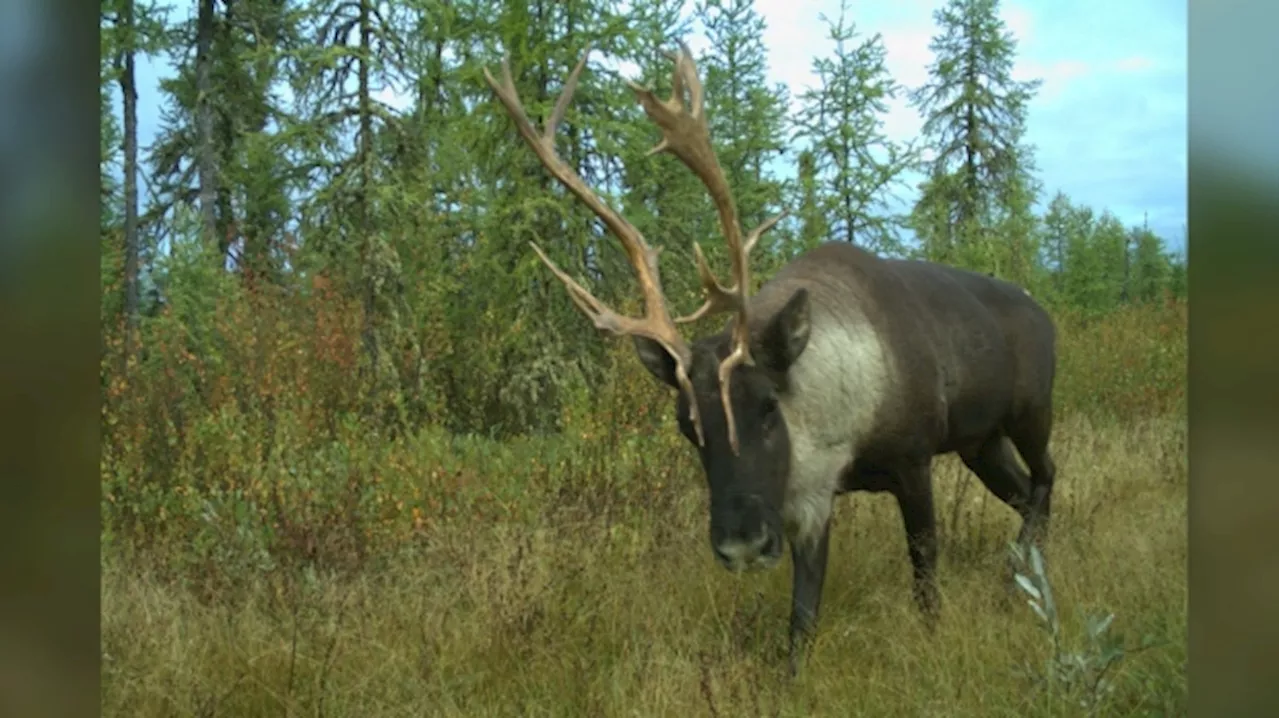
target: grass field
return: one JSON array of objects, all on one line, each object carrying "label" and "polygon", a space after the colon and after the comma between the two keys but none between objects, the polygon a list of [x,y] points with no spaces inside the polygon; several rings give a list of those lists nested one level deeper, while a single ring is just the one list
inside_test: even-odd
[{"label": "grass field", "polygon": [[[926,633],[910,595],[910,571],[897,503],[887,495],[845,495],[837,505],[829,571],[817,638],[798,679],[788,679],[784,654],[791,578],[787,561],[770,573],[734,576],[715,564],[707,543],[706,490],[695,456],[673,427],[669,395],[643,372],[626,342],[615,343],[614,378],[597,393],[566,404],[561,434],[501,440],[451,435],[435,425],[390,439],[365,420],[333,410],[350,373],[298,351],[299,338],[279,328],[228,345],[252,350],[243,360],[205,362],[162,334],[135,384],[110,374],[103,414],[102,713],[107,716],[1077,716],[1174,716],[1186,714],[1186,558],[1185,304],[1130,308],[1099,319],[1060,317],[1058,419],[1052,447],[1058,468],[1046,571],[1058,605],[1055,635],[1007,580],[1007,543],[1018,531],[1017,517],[949,456],[936,461],[943,615],[936,634]],[[1115,616],[1099,641],[1091,640],[1089,616]]]},{"label": "grass field", "polygon": [[[650,496],[644,510],[619,510],[612,520],[599,510],[603,495],[558,502],[556,510],[481,522],[459,516],[375,567],[313,572],[268,572],[235,590],[216,594],[105,560],[103,583],[103,715],[632,716],[644,715],[1063,716],[1086,714],[1069,683],[1055,690],[1031,677],[1053,654],[1052,641],[1022,598],[1013,599],[1004,584],[1005,543],[1017,531],[1016,517],[948,457],[936,464],[943,543],[939,577],[946,607],[937,635],[926,635],[909,598],[909,566],[896,506],[888,496],[852,495],[839,502],[819,637],[799,680],[787,681],[783,651],[789,595],[789,569],[785,563],[769,574],[736,577],[715,566],[705,541],[705,492],[695,471]],[[1054,447],[1060,470],[1047,564],[1063,617],[1063,651],[1084,646],[1080,611],[1113,611],[1112,631],[1132,647],[1151,637],[1157,645],[1126,656],[1107,673],[1114,686],[1099,714],[1168,716],[1186,713],[1186,509],[1185,428],[1174,418],[1102,426],[1067,417],[1059,426]]]}]

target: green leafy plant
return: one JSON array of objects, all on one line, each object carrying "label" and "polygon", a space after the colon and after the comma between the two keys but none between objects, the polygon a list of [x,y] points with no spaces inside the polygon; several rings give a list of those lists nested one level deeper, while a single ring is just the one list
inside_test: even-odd
[{"label": "green leafy plant", "polygon": [[1099,715],[1108,697],[1114,691],[1114,682],[1107,677],[1127,655],[1153,647],[1154,643],[1148,638],[1136,649],[1126,648],[1122,637],[1110,631],[1115,618],[1114,612],[1084,615],[1084,639],[1082,647],[1073,649],[1064,638],[1060,612],[1048,578],[1042,553],[1035,545],[1024,546],[1015,541],[1010,543],[1010,551],[1014,564],[1014,579],[1018,588],[1027,595],[1027,603],[1035,613],[1050,641],[1051,651],[1042,669],[1028,671],[1035,681],[1045,689],[1050,699],[1061,698],[1074,701],[1091,716]]}]

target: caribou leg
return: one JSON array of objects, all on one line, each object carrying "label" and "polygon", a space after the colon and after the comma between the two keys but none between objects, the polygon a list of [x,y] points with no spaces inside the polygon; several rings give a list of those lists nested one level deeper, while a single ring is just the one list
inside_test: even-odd
[{"label": "caribou leg", "polygon": [[1020,542],[1035,541],[1043,553],[1051,511],[1051,496],[1055,479],[1056,469],[1048,450],[1053,419],[1051,407],[1045,407],[1028,413],[1011,431],[1010,437],[1030,470],[1029,482],[1030,486],[1029,510],[1020,535]]},{"label": "caribou leg", "polygon": [[1018,464],[1013,454],[1011,445],[1003,434],[996,434],[987,440],[975,451],[961,452],[961,458],[967,468],[974,473],[995,496],[1015,510],[1023,520],[1019,541],[1027,534],[1027,525],[1031,521],[1032,505],[1028,477]]},{"label": "caribou leg", "polygon": [[[1015,510],[1022,519],[1022,526],[1017,539],[1019,544],[1025,547],[1034,517],[1030,481],[1025,471],[1018,465],[1009,442],[1004,435],[997,433],[987,440],[975,451],[961,452],[960,457],[965,464],[995,496]],[[1006,588],[1012,596],[1017,594],[1014,578],[1019,568],[1011,556],[1006,565]]]},{"label": "caribou leg", "polygon": [[1034,541],[1042,552],[1050,508],[1050,496],[1054,479],[1054,465],[1043,442],[1029,440],[1025,435],[1019,435],[1014,441],[1031,469],[1030,477],[1018,464],[1009,441],[1000,433],[987,440],[976,452],[965,452],[961,457],[966,466],[978,476],[992,493],[1018,512],[1023,522],[1016,541],[1025,547]]},{"label": "caribou leg", "polygon": [[940,606],[940,599],[936,583],[937,541],[931,470],[929,462],[925,461],[899,471],[899,481],[894,494],[897,499],[904,524],[913,574],[913,594],[930,630],[936,625]]},{"label": "caribou leg", "polygon": [[829,519],[817,540],[798,544],[792,542],[791,551],[793,570],[792,607],[790,622],[789,667],[792,677],[797,674],[801,655],[814,629],[819,611],[827,566],[830,531]]}]

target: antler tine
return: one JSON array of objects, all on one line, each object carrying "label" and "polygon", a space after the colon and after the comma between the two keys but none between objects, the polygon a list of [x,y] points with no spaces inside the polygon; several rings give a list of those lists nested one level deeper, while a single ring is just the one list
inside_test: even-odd
[{"label": "antler tine", "polygon": [[[731,354],[720,364],[719,374],[722,400],[728,422],[730,443],[735,453],[739,450],[730,399],[729,377],[736,366],[751,363],[746,305],[750,284],[748,255],[763,234],[785,216],[785,212],[767,221],[751,232],[744,243],[735,203],[726,178],[712,146],[704,110],[704,92],[689,47],[681,41],[679,54],[674,54],[673,94],[668,100],[659,100],[652,91],[630,83],[647,114],[661,129],[664,138],[648,154],[668,151],[676,155],[705,185],[715,204],[731,260],[732,285],[726,287],[715,278],[699,245],[694,243],[695,256],[706,299],[705,303],[691,315],[677,319],[677,323],[691,322],[713,313],[734,311]],[[689,109],[685,107],[683,89],[687,86],[690,94]]]},{"label": "antler tine", "polygon": [[699,120],[703,120],[705,95],[703,84],[698,76],[692,53],[685,42],[681,39],[680,43],[681,51],[677,67],[676,76],[682,80],[684,84],[688,85],[690,92],[690,115]]},{"label": "antler tine", "polygon": [[[745,294],[739,292],[736,282],[732,287],[726,287],[721,284],[710,269],[704,254],[699,244],[694,242],[695,260],[704,292],[708,297],[702,306],[693,313],[674,319],[677,324],[694,322],[706,316],[740,309],[745,301]],[[788,211],[784,209],[781,213],[767,220],[749,234],[744,245],[743,254],[749,258],[750,253],[762,235],[770,229],[779,221],[788,215]]]},{"label": "antler tine", "polygon": [[567,79],[551,116],[547,121],[544,130],[544,141],[553,146],[555,133],[566,112],[570,99],[575,91],[580,74],[585,64],[591,48],[588,43],[578,63]]},{"label": "antler tine", "polygon": [[768,219],[752,231],[747,237],[744,249],[744,253],[749,256],[751,251],[762,236],[766,233],[789,214],[788,210],[784,208],[780,213]]},{"label": "antler tine", "polygon": [[508,55],[502,60],[503,82],[497,82],[486,67],[483,73],[487,82],[508,112],[522,137],[545,167],[560,183],[593,211],[620,241],[640,283],[645,305],[644,318],[634,318],[620,314],[599,300],[554,264],[535,242],[530,243],[539,258],[565,286],[575,304],[598,328],[620,335],[642,336],[658,342],[675,360],[677,382],[689,399],[690,413],[700,445],[704,439],[692,385],[687,374],[691,352],[667,311],[661,284],[657,250],[649,246],[636,228],[616,213],[595,194],[572,168],[559,157],[555,149],[555,133],[564,116],[590,52],[589,45],[568,78],[541,135],[534,129],[525,112],[511,75]]}]

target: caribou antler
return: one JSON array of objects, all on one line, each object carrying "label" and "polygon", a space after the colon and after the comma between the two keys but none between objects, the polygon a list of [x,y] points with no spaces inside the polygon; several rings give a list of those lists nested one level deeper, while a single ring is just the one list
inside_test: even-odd
[{"label": "caribou antler", "polygon": [[554,147],[556,129],[564,115],[590,51],[589,46],[566,81],[562,92],[540,135],[529,122],[512,80],[507,56],[502,61],[503,81],[500,85],[485,67],[484,76],[515,123],[520,134],[542,163],[560,183],[593,211],[622,243],[628,259],[635,269],[645,301],[645,316],[639,319],[621,315],[600,301],[555,265],[534,242],[530,243],[539,257],[564,284],[574,302],[592,321],[597,328],[621,335],[643,336],[659,343],[674,359],[677,382],[688,398],[690,415],[700,446],[704,440],[697,402],[687,373],[692,353],[667,311],[661,285],[658,260],[659,250],[649,246],[636,228],[613,211],[592,191],[575,171],[558,156]]},{"label": "caribou antler", "polygon": [[[503,60],[503,83],[499,84],[485,68],[485,78],[512,117],[522,137],[557,180],[589,207],[623,243],[624,249],[637,274],[645,299],[646,311],[643,319],[622,316],[602,303],[560,269],[531,241],[535,253],[567,287],[575,304],[602,330],[645,337],[657,341],[675,360],[677,381],[689,399],[690,415],[700,446],[704,440],[696,399],[687,374],[692,353],[678,331],[677,324],[691,322],[708,315],[733,311],[736,315],[732,332],[732,353],[719,365],[719,380],[731,447],[737,454],[738,443],[730,396],[730,375],[735,366],[751,363],[746,306],[749,287],[748,255],[761,236],[786,215],[786,211],[764,222],[743,240],[733,197],[710,141],[704,112],[703,89],[687,46],[682,41],[680,53],[670,53],[675,63],[672,98],[664,101],[634,82],[627,82],[650,117],[662,130],[663,140],[648,153],[672,152],[701,179],[715,203],[732,262],[733,285],[726,287],[715,278],[699,245],[695,242],[694,251],[706,301],[695,313],[672,321],[665,307],[658,266],[658,250],[648,246],[639,231],[608,207],[556,153],[553,140],[590,51],[589,47],[570,75],[541,135],[530,125],[514,86],[506,56]],[[687,85],[691,98],[691,110],[684,107],[684,91]]]},{"label": "caribou antler", "polygon": [[[695,255],[706,301],[694,314],[677,319],[676,323],[688,323],[712,314],[731,312],[736,314],[732,332],[732,351],[720,365],[719,376],[722,403],[728,425],[730,443],[734,453],[738,453],[738,442],[730,395],[730,376],[736,365],[751,364],[746,306],[749,289],[749,253],[761,236],[787,215],[785,211],[761,224],[743,240],[735,203],[726,178],[711,144],[704,109],[704,92],[688,47],[682,41],[679,52],[670,54],[676,65],[673,75],[673,91],[669,100],[659,100],[653,92],[634,83],[629,83],[648,115],[662,130],[663,138],[648,154],[670,152],[679,158],[705,185],[716,206],[730,255],[733,284],[726,288],[713,274],[699,245],[694,243]],[[684,91],[688,87],[691,108],[685,109]]]}]

